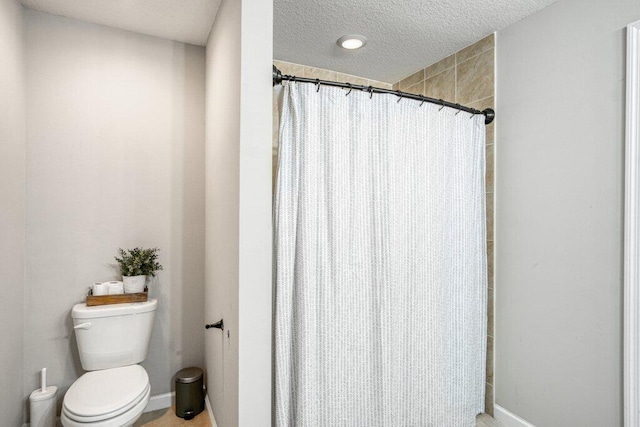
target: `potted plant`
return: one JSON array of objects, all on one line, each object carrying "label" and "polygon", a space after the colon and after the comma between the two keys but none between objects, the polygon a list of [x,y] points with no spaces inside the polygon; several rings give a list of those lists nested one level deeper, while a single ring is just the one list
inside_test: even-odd
[{"label": "potted plant", "polygon": [[118,263],[123,279],[125,293],[136,293],[143,292],[145,287],[146,276],[150,275],[155,277],[155,272],[163,269],[162,265],[157,262],[159,248],[150,248],[146,249],[137,247],[126,251],[120,248],[118,249],[120,257],[114,257]]}]

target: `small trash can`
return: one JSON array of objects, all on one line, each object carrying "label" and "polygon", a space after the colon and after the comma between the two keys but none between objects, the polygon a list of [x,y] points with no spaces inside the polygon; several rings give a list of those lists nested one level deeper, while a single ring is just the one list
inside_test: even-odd
[{"label": "small trash can", "polygon": [[189,420],[193,418],[204,410],[204,398],[203,375],[203,370],[195,366],[179,370],[175,376],[175,404],[176,416]]}]

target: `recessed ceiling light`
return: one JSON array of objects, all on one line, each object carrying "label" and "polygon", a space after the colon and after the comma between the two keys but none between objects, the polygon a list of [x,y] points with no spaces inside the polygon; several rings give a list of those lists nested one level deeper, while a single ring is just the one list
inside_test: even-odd
[{"label": "recessed ceiling light", "polygon": [[345,49],[351,50],[358,49],[364,46],[367,41],[366,37],[359,35],[347,35],[340,37],[337,41],[337,45]]}]

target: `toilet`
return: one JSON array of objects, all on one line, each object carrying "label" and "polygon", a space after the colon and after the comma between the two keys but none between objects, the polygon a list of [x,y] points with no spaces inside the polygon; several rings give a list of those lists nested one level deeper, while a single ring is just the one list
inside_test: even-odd
[{"label": "toilet", "polygon": [[142,362],[147,355],[157,300],[150,300],[146,302],[95,306],[90,307],[83,303],[75,305],[72,310],[72,315],[78,350],[82,366],[87,372],[73,383],[65,395],[62,408],[61,419],[62,425],[66,427],[116,427],[131,426],[140,416],[150,399],[150,387],[148,374],[138,363]]}]

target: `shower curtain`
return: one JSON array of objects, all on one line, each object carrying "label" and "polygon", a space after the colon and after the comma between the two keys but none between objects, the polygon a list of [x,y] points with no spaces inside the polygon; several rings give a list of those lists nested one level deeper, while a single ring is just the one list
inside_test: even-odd
[{"label": "shower curtain", "polygon": [[371,94],[303,83],[285,84],[280,130],[279,158],[275,200],[276,299],[275,304],[275,415],[277,427],[454,427],[475,426],[475,416],[484,409],[487,275],[486,266],[484,172],[484,117],[390,95]]}]

